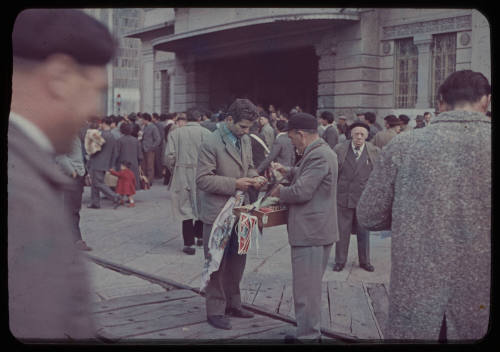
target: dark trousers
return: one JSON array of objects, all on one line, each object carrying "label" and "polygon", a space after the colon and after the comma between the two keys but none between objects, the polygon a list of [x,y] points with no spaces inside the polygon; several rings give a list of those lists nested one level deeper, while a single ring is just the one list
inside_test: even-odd
[{"label": "dark trousers", "polygon": [[358,223],[356,215],[356,208],[345,208],[338,205],[337,209],[339,229],[339,241],[336,242],[335,247],[335,264],[345,264],[347,259],[351,232],[357,234],[358,252],[359,264],[370,264],[369,232]]},{"label": "dark trousers", "polygon": [[76,188],[73,190],[67,190],[63,192],[63,200],[64,208],[71,213],[72,233],[74,237],[74,241],[82,240],[82,237],[79,225],[80,221],[80,213],[82,198],[84,187],[84,176],[76,176],[75,182]]},{"label": "dark trousers", "polygon": [[193,219],[187,219],[189,220],[184,220],[182,223],[182,233],[185,247],[186,246],[191,246],[195,243],[194,238],[203,238],[203,223],[199,220],[197,220],[193,222]]},{"label": "dark trousers", "polygon": [[[209,281],[205,290],[206,294],[206,308],[207,316],[214,315],[224,315],[226,307],[241,309],[240,283],[242,278],[246,262],[246,255],[238,255],[238,250],[237,235],[235,231],[235,227],[233,227],[229,242],[225,251],[218,271],[212,273]],[[208,251],[208,243],[211,230],[213,224],[203,224],[203,241],[205,258],[207,257]]]},{"label": "dark trousers", "polygon": [[162,173],[163,168],[162,163],[162,156],[163,146],[163,142],[156,148],[155,153],[155,162],[154,173],[156,178],[160,178],[163,176]]},{"label": "dark trousers", "polygon": [[103,192],[109,199],[113,200],[117,200],[119,197],[111,188],[104,183],[105,171],[99,170],[90,170],[91,180],[91,204],[95,206],[100,206],[100,192]]}]

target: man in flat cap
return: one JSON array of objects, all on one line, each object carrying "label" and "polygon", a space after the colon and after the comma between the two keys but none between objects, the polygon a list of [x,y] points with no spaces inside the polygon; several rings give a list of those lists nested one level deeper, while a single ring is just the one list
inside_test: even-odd
[{"label": "man in flat cap", "polygon": [[321,321],[321,301],[322,279],[328,260],[333,243],[338,240],[338,233],[336,203],[337,179],[337,157],[330,147],[318,134],[318,122],[314,116],[301,112],[291,116],[288,126],[288,134],[293,144],[303,156],[294,167],[285,167],[279,164],[274,164],[275,168],[283,173],[291,182],[290,186],[279,186],[272,192],[271,196],[279,197],[281,203],[287,204],[289,210],[287,226],[289,243],[291,247],[291,252],[294,306],[297,325],[296,335],[285,337],[291,342],[296,340],[303,341],[317,341],[321,339],[320,325]]},{"label": "man in flat cap", "polygon": [[80,10],[52,9],[29,9],[19,14],[14,25],[12,36],[13,60],[12,97],[8,131],[8,275],[10,332],[23,342],[37,341],[64,342],[94,338],[94,327],[89,312],[88,279],[79,251],[75,248],[71,228],[71,216],[63,204],[63,191],[74,187],[73,180],[62,173],[55,163],[55,155],[71,152],[72,142],[88,117],[99,114],[100,98],[107,85],[106,65],[113,56],[115,43],[107,28]]},{"label": "man in flat cap", "polygon": [[357,234],[358,252],[359,263],[360,267],[368,271],[375,271],[370,262],[369,237],[369,232],[360,225],[357,220],[356,209],[359,199],[372,170],[375,160],[380,149],[369,142],[366,142],[369,132],[369,126],[362,122],[356,122],[350,125],[351,139],[337,145],[334,150],[337,156],[338,164],[337,203],[337,211],[339,230],[339,240],[336,244],[335,249],[335,264],[333,270],[338,271],[343,270],[347,260],[350,237],[352,233]]},{"label": "man in flat cap", "polygon": [[377,133],[371,142],[377,147],[382,148],[391,141],[391,139],[395,137],[400,131],[400,127],[402,123],[395,115],[389,115],[384,118],[385,124],[386,129]]}]

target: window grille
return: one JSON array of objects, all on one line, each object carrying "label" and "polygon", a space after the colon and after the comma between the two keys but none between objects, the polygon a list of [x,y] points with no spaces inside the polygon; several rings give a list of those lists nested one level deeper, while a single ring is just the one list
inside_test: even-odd
[{"label": "window grille", "polygon": [[436,97],[439,86],[441,85],[448,76],[456,70],[456,33],[446,33],[446,34],[433,35],[433,41],[431,49],[432,56],[431,81],[431,108],[436,106]]},{"label": "window grille", "polygon": [[413,38],[408,38],[395,41],[395,107],[400,108],[414,108],[417,100],[418,76],[418,52],[417,48],[413,43]]}]

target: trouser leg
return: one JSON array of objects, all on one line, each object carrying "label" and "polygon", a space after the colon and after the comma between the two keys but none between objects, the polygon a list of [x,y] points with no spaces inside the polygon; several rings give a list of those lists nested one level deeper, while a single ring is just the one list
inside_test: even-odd
[{"label": "trouser leg", "polygon": [[[241,297],[239,287],[241,279],[243,274],[246,261],[246,255],[237,255],[237,236],[233,228],[229,242],[226,248],[220,264],[219,270],[211,274],[210,279],[205,290],[206,294],[206,309],[207,315],[224,315],[226,307],[241,308]],[[205,253],[205,258],[208,253],[208,242],[211,229],[211,225],[204,224],[203,229],[203,238]]]},{"label": "trouser leg", "polygon": [[153,150],[145,153],[146,167],[146,175],[151,185],[153,184],[154,178],[154,173],[155,155],[155,151]]},{"label": "trouser leg", "polygon": [[203,237],[203,223],[199,220],[195,220],[193,229],[194,237],[197,238],[202,239]]},{"label": "trouser leg", "polygon": [[357,221],[356,215],[355,213],[356,229],[357,236],[358,254],[359,264],[361,265],[366,264],[370,264],[370,242],[369,231],[360,225]]},{"label": "trouser leg", "polygon": [[190,246],[194,245],[194,232],[193,219],[182,220],[182,232],[184,244],[186,246]]},{"label": "trouser leg", "polygon": [[72,233],[74,237],[75,242],[82,239],[81,233],[79,225],[80,219],[80,212],[81,206],[82,196],[84,185],[84,176],[78,176],[75,180],[75,184],[76,188],[74,190],[66,191],[63,194],[64,207],[69,211],[71,215],[72,229]]},{"label": "trouser leg", "polygon": [[350,237],[352,230],[353,217],[354,213],[354,209],[346,208],[338,206],[337,208],[339,231],[339,239],[335,245],[335,263],[345,265],[346,261],[347,261]]},{"label": "trouser leg", "polygon": [[91,189],[92,204],[96,206],[100,205],[100,198],[99,192],[103,193],[110,199],[114,201],[119,200],[119,196],[111,190],[111,188],[104,183],[105,171],[95,170],[92,173],[92,188],[96,190],[93,193]]},{"label": "trouser leg", "polygon": [[325,246],[292,246],[291,251],[293,283],[293,291],[295,315],[297,323],[296,338],[301,339],[319,339],[321,336],[321,315],[322,301],[321,297],[322,289],[322,279],[328,260],[331,251],[332,245]]}]

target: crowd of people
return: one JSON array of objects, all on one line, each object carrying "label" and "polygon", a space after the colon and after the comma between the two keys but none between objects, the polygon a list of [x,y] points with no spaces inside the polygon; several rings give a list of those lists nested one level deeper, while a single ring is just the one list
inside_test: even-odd
[{"label": "crowd of people", "polygon": [[[246,203],[254,201],[264,189],[288,208],[287,230],[291,253],[294,307],[297,326],[296,335],[285,337],[288,342],[321,341],[321,283],[331,250],[335,244],[335,272],[344,269],[351,234],[357,234],[359,266],[370,272],[376,270],[370,262],[369,231],[392,231],[389,314],[384,336],[388,339],[429,340],[478,340],[487,333],[490,302],[491,226],[491,116],[486,116],[492,94],[489,82],[482,74],[468,70],[453,72],[438,89],[438,115],[417,117],[415,129],[409,127],[409,116],[386,115],[383,130],[373,112],[360,113],[353,119],[323,111],[316,117],[295,106],[289,113],[252,103],[249,99],[235,99],[226,110],[215,113],[195,107],[181,113],[165,114],[133,113],[126,116],[109,116],[98,118],[99,94],[106,89],[106,64],[112,59],[115,43],[107,28],[79,10],[25,10],[17,19],[13,33],[13,57],[12,99],[8,137],[8,226],[9,316],[11,333],[22,341],[78,341],[95,339],[95,327],[90,314],[88,278],[78,250],[92,250],[83,240],[78,226],[83,187],[90,182],[91,192],[90,209],[101,208],[101,192],[112,201],[114,209],[126,204],[134,208],[134,194],[162,179],[172,195],[171,205],[182,228],[185,254],[195,254],[194,244],[202,245],[206,260],[210,255],[210,243],[219,214],[234,195],[244,193]],[[224,252],[219,268],[211,275],[205,291],[207,320],[215,328],[232,329],[229,317],[251,318],[254,314],[242,308],[240,286],[247,255],[238,253],[237,233],[234,225],[223,242]],[[270,183],[277,173],[282,175],[282,182]]]}]

